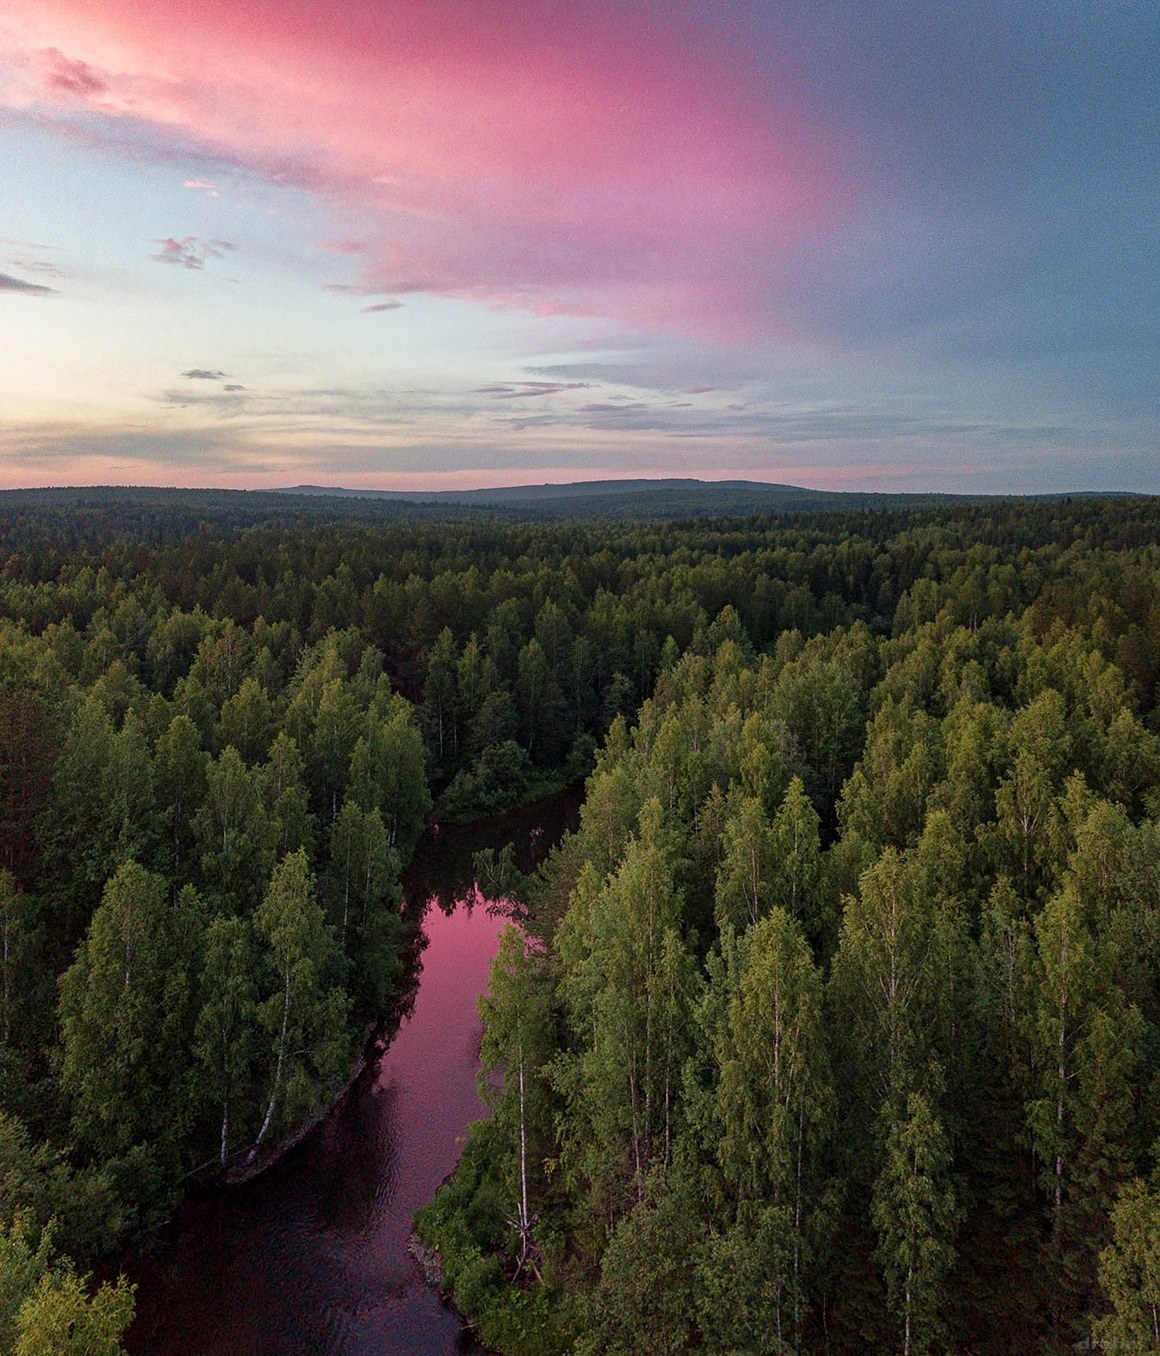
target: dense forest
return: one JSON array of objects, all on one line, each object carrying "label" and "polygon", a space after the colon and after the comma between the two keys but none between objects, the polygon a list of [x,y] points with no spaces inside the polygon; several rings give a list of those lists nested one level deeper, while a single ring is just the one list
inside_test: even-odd
[{"label": "dense forest", "polygon": [[502,852],[485,865],[526,903],[526,925],[505,938],[486,1005],[485,1061],[503,1077],[496,1106],[422,1226],[442,1250],[456,1299],[490,1343],[511,1351],[1031,1350],[1094,1338],[1111,1351],[1156,1345],[1160,1184],[1151,1176],[1160,1107],[1160,738],[1160,503],[1146,500],[1045,501],[699,518],[548,515],[356,501],[80,493],[0,498],[0,1350],[115,1352],[133,1303],[127,1287],[86,1285],[86,1268],[163,1219],[191,1173],[245,1169],[341,1089],[399,979],[399,876],[429,813],[467,817],[588,777],[582,823],[533,880],[516,879]]}]

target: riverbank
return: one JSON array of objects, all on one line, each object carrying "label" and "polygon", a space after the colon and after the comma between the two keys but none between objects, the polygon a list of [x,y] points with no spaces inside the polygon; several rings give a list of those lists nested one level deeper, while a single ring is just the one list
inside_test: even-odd
[{"label": "riverbank", "polygon": [[239,1351],[337,1353],[459,1353],[462,1322],[429,1285],[408,1247],[416,1209],[429,1203],[460,1157],[468,1124],[485,1113],[476,1091],[480,1031],[475,998],[485,989],[502,919],[473,887],[472,857],[481,847],[514,841],[525,870],[575,821],[578,795],[560,805],[533,807],[464,827],[443,825],[424,836],[404,879],[405,911],[419,923],[414,992],[385,1051],[371,1043],[367,1066],[333,1110],[257,1177],[225,1190],[202,1193],[181,1209],[160,1251],[138,1262],[131,1277],[139,1282],[139,1320],[130,1334],[130,1351],[145,1356],[232,1356]]}]

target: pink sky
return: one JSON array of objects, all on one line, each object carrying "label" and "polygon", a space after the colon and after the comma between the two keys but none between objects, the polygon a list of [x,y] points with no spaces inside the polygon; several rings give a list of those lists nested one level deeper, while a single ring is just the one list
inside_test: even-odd
[{"label": "pink sky", "polygon": [[0,152],[9,178],[0,205],[0,294],[7,358],[0,372],[0,486],[78,481],[243,485],[307,482],[408,487],[681,474],[893,489],[1160,489],[1157,199],[1160,171],[1147,134],[1157,115],[1153,0],[1082,12],[1055,0],[1029,11],[1015,0],[938,10],[924,0],[767,6],[735,0],[352,0],[202,0],[182,11],[134,0],[7,0],[0,15]]},{"label": "pink sky", "polygon": [[128,0],[10,0],[7,19],[20,47],[9,56],[8,102],[143,123],[155,151],[185,164],[190,148],[361,210],[365,231],[346,247],[358,252],[362,282],[375,294],[448,293],[543,313],[620,313],[635,321],[746,336],[774,325],[776,306],[765,285],[771,261],[838,214],[837,149],[789,105],[751,87],[752,78],[660,27],[644,6],[578,9],[540,0],[518,6],[398,0],[383,4],[246,3],[200,0],[193,22],[175,22],[172,10]]}]

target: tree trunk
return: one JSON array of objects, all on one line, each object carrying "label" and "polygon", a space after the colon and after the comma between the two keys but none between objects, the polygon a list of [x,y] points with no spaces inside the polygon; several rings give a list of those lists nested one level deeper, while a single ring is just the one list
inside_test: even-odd
[{"label": "tree trunk", "polygon": [[290,979],[290,972],[287,968],[285,981],[284,1006],[277,1061],[271,1094],[262,1125],[247,1158],[247,1163],[252,1163],[271,1123],[281,1082],[284,1059],[289,1016],[291,1008]]}]

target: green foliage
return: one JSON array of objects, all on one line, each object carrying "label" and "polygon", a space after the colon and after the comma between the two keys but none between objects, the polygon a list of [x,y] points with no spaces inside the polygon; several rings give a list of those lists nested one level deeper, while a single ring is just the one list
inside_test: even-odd
[{"label": "green foliage", "polygon": [[344,990],[333,982],[339,959],[336,941],[315,898],[314,882],[304,850],[299,849],[276,866],[266,894],[253,919],[254,932],[265,960],[266,980],[256,1014],[263,1062],[267,1070],[267,1097],[262,1122],[250,1153],[252,1160],[273,1125],[292,1123],[325,1100],[339,1085],[353,1055],[346,1020],[350,1001]]},{"label": "green foliage", "polygon": [[884,1166],[874,1186],[870,1215],[880,1238],[876,1256],[885,1274],[888,1299],[900,1325],[903,1356],[927,1352],[940,1336],[939,1311],[945,1297],[946,1279],[955,1258],[951,1242],[960,1214],[947,1174],[952,1159],[943,1129],[924,1096],[911,1092],[903,1109],[891,1112]]},{"label": "green foliage", "polygon": [[[574,514],[186,493],[74,491],[0,499],[0,1172],[7,1229],[18,1210],[86,1253],[157,1213],[189,1167],[272,1144],[280,1128],[319,1109],[341,1081],[363,1023],[383,1008],[397,973],[397,879],[431,810],[470,816],[586,775],[581,827],[521,892],[534,944],[504,943],[484,1052],[504,1080],[489,1129],[478,1129],[440,1217],[453,1283],[486,1339],[507,1350],[566,1351],[586,1327],[612,1348],[654,1343],[723,1351],[880,1347],[899,1340],[990,1353],[1091,1332],[1101,1248],[1134,1277],[1151,1216],[1124,1188],[1141,1174],[1160,1108],[1160,918],[1154,886],[1160,866],[1160,522],[1154,501],[1098,500],[846,508],[795,517],[622,519],[615,495]],[[1144,1322],[1107,1261],[1105,1322]],[[67,1313],[78,1292],[62,1283],[44,1303]]]},{"label": "green foliage", "polygon": [[1125,1351],[1141,1352],[1160,1351],[1160,1195],[1153,1185],[1137,1178],[1125,1184],[1120,1190],[1111,1217],[1113,1238],[1099,1258],[1099,1277],[1101,1290],[1111,1312],[1094,1323],[1093,1336],[1106,1352]]},{"label": "green foliage", "polygon": [[168,1151],[179,1145],[187,1128],[188,1102],[184,1056],[186,1033],[193,1016],[193,973],[200,942],[201,921],[196,897],[183,897],[175,909],[169,902],[164,879],[129,861],[110,880],[87,934],[60,985],[61,1086],[72,1102],[72,1123],[79,1141],[104,1156],[122,1154],[137,1144],[156,1144]]},{"label": "green foliage", "polygon": [[49,1232],[42,1232],[34,1247],[27,1221],[19,1216],[9,1225],[0,1225],[0,1350],[19,1356],[121,1356],[121,1338],[132,1319],[134,1287],[121,1278],[114,1284],[103,1284],[91,1294],[88,1278],[78,1277],[67,1260],[53,1257]]}]

